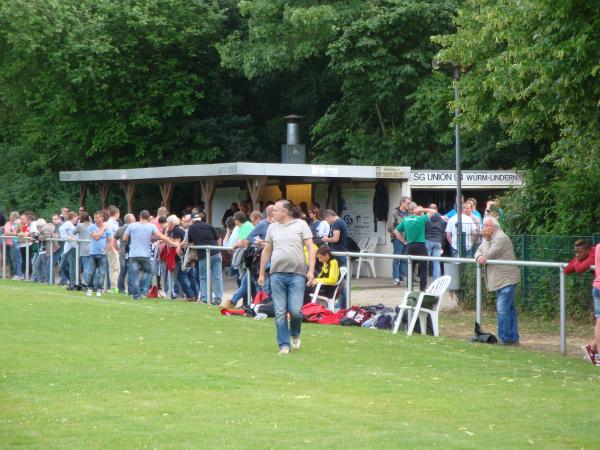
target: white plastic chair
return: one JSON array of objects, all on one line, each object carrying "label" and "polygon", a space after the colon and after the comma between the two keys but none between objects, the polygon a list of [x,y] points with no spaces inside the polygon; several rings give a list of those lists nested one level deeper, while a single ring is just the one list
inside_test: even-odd
[{"label": "white plastic chair", "polygon": [[347,273],[347,267],[340,267],[340,275],[334,291],[332,297],[328,297],[323,295],[319,295],[319,292],[323,283],[318,283],[314,291],[311,295],[311,303],[315,303],[321,300],[327,302],[327,309],[334,311],[335,305],[335,301],[337,297],[338,292]]},{"label": "white plastic chair", "polygon": [[[359,279],[361,266],[364,263],[368,264],[371,273],[374,278],[376,277],[375,262],[373,257],[364,257],[362,256],[358,258],[357,264],[356,279]],[[377,243],[377,238],[367,238],[365,243],[361,246],[359,242],[360,253],[374,253]]]},{"label": "white plastic chair", "polygon": [[[439,336],[438,316],[442,297],[450,285],[451,279],[450,275],[445,275],[433,281],[426,291],[419,293],[418,298],[415,304],[408,304],[410,292],[406,292],[402,301],[394,324],[393,335],[398,332],[405,310],[408,314],[407,321],[408,319],[407,336],[412,335],[417,319],[419,319],[421,334],[426,334],[427,328],[427,314],[431,316],[433,328],[434,336]],[[424,298],[427,298],[427,308],[423,307]]]}]

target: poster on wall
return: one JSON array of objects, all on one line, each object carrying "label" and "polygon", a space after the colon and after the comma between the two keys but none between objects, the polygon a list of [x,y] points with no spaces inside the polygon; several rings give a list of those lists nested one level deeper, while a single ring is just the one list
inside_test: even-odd
[{"label": "poster on wall", "polygon": [[377,231],[375,228],[373,210],[373,205],[374,189],[362,188],[354,189],[343,189],[342,195],[345,202],[341,217],[345,222],[348,228],[349,236],[359,243],[360,239],[377,237],[378,241],[378,245],[384,245],[386,241],[385,222],[377,222]]}]

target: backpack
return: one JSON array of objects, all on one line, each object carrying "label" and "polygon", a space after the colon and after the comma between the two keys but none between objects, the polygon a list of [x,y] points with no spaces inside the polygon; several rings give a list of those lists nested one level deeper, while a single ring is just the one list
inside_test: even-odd
[{"label": "backpack", "polygon": [[349,252],[358,253],[359,253],[361,249],[360,248],[357,243],[354,239],[348,236],[347,241],[347,247]]},{"label": "backpack", "polygon": [[343,317],[340,321],[340,325],[349,326],[360,326],[373,315],[373,313],[361,307],[357,306],[353,306],[352,308],[348,309],[345,313]]}]

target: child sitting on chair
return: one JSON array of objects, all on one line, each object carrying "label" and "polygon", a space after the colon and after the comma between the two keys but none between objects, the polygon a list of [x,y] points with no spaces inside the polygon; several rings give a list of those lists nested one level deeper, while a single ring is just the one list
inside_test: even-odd
[{"label": "child sitting on chair", "polygon": [[307,288],[305,292],[305,303],[310,302],[310,295],[315,291],[316,287],[319,283],[323,283],[319,291],[319,295],[330,297],[333,295],[338,281],[340,273],[339,264],[336,258],[332,256],[331,252],[328,246],[325,245],[318,248],[316,257],[319,265],[315,271],[317,273],[315,278],[307,283]]}]

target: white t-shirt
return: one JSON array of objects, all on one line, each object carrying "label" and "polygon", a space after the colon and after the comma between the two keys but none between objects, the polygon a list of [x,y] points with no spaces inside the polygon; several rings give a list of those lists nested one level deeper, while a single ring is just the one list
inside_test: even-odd
[{"label": "white t-shirt", "polygon": [[278,222],[271,223],[266,234],[265,240],[272,243],[271,267],[270,272],[273,273],[279,272],[284,273],[297,273],[306,276],[307,270],[305,253],[304,252],[304,239],[311,239],[312,244],[312,233],[307,223],[301,219],[294,219],[285,225]]},{"label": "white t-shirt", "polygon": [[[462,223],[462,230],[465,237],[465,248],[467,251],[471,249],[472,245],[472,233],[475,233],[476,229],[476,226],[471,217],[464,214],[461,215]],[[449,219],[445,231],[452,234],[451,238],[452,240],[451,246],[455,249],[457,249],[457,225],[458,215],[455,215]]]}]

